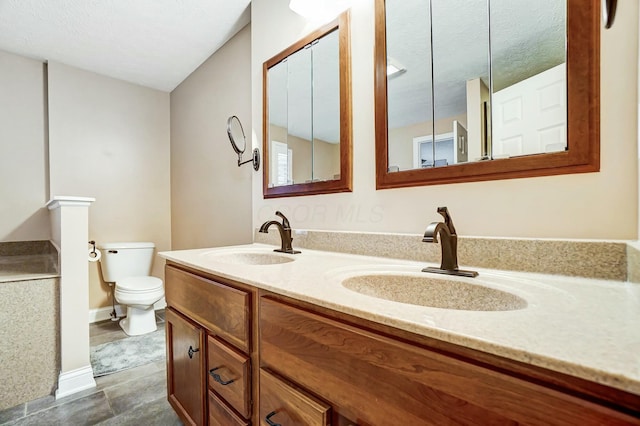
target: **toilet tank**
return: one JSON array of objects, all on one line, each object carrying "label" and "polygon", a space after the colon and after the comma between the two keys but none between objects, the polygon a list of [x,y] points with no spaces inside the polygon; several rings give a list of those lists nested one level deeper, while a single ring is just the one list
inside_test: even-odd
[{"label": "toilet tank", "polygon": [[150,276],[155,244],[148,242],[122,242],[120,243],[108,243],[98,244],[97,247],[102,251],[102,256],[100,260],[102,275],[105,282],[116,282],[126,277],[139,276]]}]

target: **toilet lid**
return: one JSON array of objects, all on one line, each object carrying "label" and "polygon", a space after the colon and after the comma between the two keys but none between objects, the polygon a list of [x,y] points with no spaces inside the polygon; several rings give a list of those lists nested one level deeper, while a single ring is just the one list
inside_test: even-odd
[{"label": "toilet lid", "polygon": [[116,283],[116,289],[121,291],[132,292],[147,292],[156,290],[162,288],[162,280],[156,277],[146,276],[142,276],[140,277],[128,277],[123,279]]}]

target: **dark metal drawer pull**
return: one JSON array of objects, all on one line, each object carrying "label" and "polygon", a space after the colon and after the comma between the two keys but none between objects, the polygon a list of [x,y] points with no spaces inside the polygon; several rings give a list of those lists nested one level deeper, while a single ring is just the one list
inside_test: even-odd
[{"label": "dark metal drawer pull", "polygon": [[266,421],[268,425],[273,426],[282,426],[278,423],[275,423],[269,419],[272,417],[276,414],[276,411],[274,411],[270,413],[265,417],[265,421]]},{"label": "dark metal drawer pull", "polygon": [[213,372],[215,371],[222,367],[217,367],[210,370],[209,373],[213,378],[215,381],[225,386],[230,384],[234,382],[236,380],[234,379],[224,381],[219,374]]},{"label": "dark metal drawer pull", "polygon": [[190,346],[188,352],[189,357],[190,359],[193,358],[194,353],[199,352],[199,349],[193,349],[192,346]]}]

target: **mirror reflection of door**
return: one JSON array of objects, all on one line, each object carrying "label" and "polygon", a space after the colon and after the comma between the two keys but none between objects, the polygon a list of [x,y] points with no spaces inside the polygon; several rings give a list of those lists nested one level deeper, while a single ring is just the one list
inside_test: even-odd
[{"label": "mirror reflection of door", "polygon": [[491,52],[492,70],[493,134],[494,158],[562,151],[567,148],[566,55],[566,2],[555,0],[524,1],[520,0],[491,0],[491,27],[492,35]]},{"label": "mirror reflection of door", "polygon": [[[401,171],[419,167],[435,167],[490,159],[559,151],[566,149],[566,2],[557,0],[385,0],[387,65],[403,71],[397,74],[387,73],[388,166]],[[431,155],[425,162],[416,160],[415,138],[435,139],[435,144],[430,143]],[[447,139],[454,139],[452,149],[439,148]]]}]

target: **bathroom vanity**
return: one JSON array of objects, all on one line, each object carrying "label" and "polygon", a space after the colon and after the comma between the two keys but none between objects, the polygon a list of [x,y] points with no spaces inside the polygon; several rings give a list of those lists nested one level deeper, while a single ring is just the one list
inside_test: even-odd
[{"label": "bathroom vanity", "polygon": [[[166,260],[168,399],[185,424],[238,425],[330,425],[511,424],[640,424],[640,374],[636,357],[640,334],[636,330],[640,313],[637,288],[630,289],[623,283],[518,273],[503,273],[481,270],[477,279],[455,277],[454,281],[510,294],[526,303],[496,307],[481,304],[472,310],[446,309],[402,303],[361,288],[345,285],[351,279],[364,276],[393,277],[403,280],[421,280],[423,263],[308,250],[296,255],[272,254],[272,246],[255,245],[160,253]],[[604,309],[610,314],[601,318]]]}]

